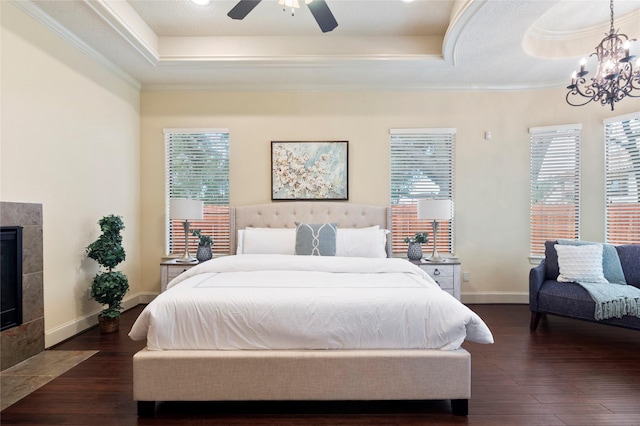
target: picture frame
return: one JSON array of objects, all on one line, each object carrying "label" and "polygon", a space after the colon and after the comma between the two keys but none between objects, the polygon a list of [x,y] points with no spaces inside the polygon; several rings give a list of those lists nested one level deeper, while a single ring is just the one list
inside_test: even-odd
[{"label": "picture frame", "polygon": [[330,201],[348,200],[348,141],[271,141],[271,199],[275,201],[279,200],[298,201],[304,200],[309,201],[317,200]]}]

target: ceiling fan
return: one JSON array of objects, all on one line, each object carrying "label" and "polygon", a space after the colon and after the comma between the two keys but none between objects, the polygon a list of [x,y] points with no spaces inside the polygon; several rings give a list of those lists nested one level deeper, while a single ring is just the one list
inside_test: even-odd
[{"label": "ceiling fan", "polygon": [[[323,33],[329,32],[336,28],[338,24],[331,11],[325,1],[326,0],[304,0]],[[231,10],[227,15],[233,19],[242,20],[262,1],[260,0],[240,0]]]}]

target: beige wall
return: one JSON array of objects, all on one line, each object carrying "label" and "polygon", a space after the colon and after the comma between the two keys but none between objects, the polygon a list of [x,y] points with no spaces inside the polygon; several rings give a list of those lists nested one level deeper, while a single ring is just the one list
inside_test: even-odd
[{"label": "beige wall", "polygon": [[[95,323],[100,306],[87,298],[87,289],[98,265],[86,258],[84,248],[99,235],[97,219],[111,213],[122,215],[125,221],[124,242],[128,258],[121,268],[129,277],[131,288],[126,300],[130,306],[159,290],[159,263],[164,253],[164,157],[163,128],[227,127],[231,133],[231,204],[236,205],[270,202],[270,140],[348,140],[350,144],[350,202],[386,205],[389,201],[388,158],[389,129],[408,127],[454,127],[458,129],[456,156],[456,253],[472,279],[461,288],[465,302],[527,301],[529,162],[528,127],[583,122],[582,239],[602,240],[604,235],[602,118],[640,110],[640,99],[626,99],[613,111],[595,104],[577,109],[564,104],[564,89],[517,92],[243,92],[141,92],[82,54],[4,0],[0,4],[1,21],[1,100],[0,201],[43,203],[44,222],[45,341],[48,347]],[[482,139],[486,130],[494,132],[492,141]]]},{"label": "beige wall", "polygon": [[[603,129],[603,118],[640,110],[640,100],[628,99],[620,103],[615,112],[601,106],[570,107],[564,102],[565,89],[551,90],[495,92],[247,92],[143,92],[141,98],[141,155],[143,159],[141,172],[142,228],[142,273],[144,290],[156,292],[159,287],[159,262],[164,253],[164,157],[163,128],[228,128],[230,132],[231,156],[231,205],[242,205],[270,202],[270,140],[349,140],[349,193],[351,202],[385,205],[389,204],[389,129],[409,127],[457,127],[455,180],[456,194],[456,252],[462,263],[462,270],[470,273],[470,281],[462,285],[463,300],[470,302],[528,302],[529,244],[529,127],[577,123],[583,123],[582,144],[582,239],[604,240]],[[484,141],[484,131],[492,131],[493,139]]]},{"label": "beige wall", "polygon": [[123,236],[127,259],[120,269],[128,275],[131,287],[129,297],[138,293],[140,284],[139,175],[139,89],[119,79],[7,2],[1,1],[1,89],[2,93],[1,120],[0,199],[4,201],[43,203],[45,345],[50,346],[96,323],[95,316],[102,306],[88,299],[88,287],[97,270],[97,264],[85,256],[85,247],[99,236],[98,219],[110,213],[122,215],[126,227]]}]

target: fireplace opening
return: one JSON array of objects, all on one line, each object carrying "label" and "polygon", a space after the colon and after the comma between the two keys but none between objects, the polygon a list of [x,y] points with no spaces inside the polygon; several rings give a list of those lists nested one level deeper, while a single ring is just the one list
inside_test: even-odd
[{"label": "fireplace opening", "polygon": [[0,293],[1,309],[0,328],[2,331],[22,324],[22,227],[16,226],[4,226],[0,228]]}]

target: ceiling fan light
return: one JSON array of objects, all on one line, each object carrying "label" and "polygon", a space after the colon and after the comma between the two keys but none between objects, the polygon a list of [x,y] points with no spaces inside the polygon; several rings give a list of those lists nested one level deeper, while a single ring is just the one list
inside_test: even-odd
[{"label": "ceiling fan light", "polygon": [[291,15],[295,17],[295,9],[300,7],[298,1],[299,0],[279,0],[279,4],[283,6],[283,11],[287,11],[287,7],[291,9]]},{"label": "ceiling fan light", "polygon": [[284,7],[295,8],[300,8],[298,0],[279,0],[279,4],[283,6]]}]

